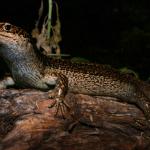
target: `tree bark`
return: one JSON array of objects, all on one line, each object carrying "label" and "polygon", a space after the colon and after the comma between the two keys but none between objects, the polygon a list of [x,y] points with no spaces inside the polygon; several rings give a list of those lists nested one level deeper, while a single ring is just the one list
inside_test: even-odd
[{"label": "tree bark", "polygon": [[56,115],[57,107],[48,108],[48,106],[52,106],[56,101],[53,99],[48,99],[48,92],[42,92],[37,90],[29,89],[16,90],[12,89],[7,89],[3,90],[0,90],[0,150],[25,150],[32,149],[41,150],[50,149],[57,150],[61,149],[66,150],[86,150],[84,149],[91,150],[89,149],[98,150],[108,150],[112,149],[119,150],[142,150],[149,149],[150,145],[149,129],[145,118],[141,110],[135,106],[131,104],[124,103],[117,99],[110,97],[105,97],[101,96],[97,97],[92,97],[87,95],[79,94],[68,93],[65,99],[65,103],[70,106],[68,108],[66,107],[62,113],[60,106]]}]

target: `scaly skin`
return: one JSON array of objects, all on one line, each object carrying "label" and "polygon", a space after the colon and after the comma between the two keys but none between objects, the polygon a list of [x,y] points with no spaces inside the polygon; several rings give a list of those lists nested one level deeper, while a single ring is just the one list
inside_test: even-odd
[{"label": "scaly skin", "polygon": [[[115,97],[126,102],[133,103],[139,107],[144,113],[148,120],[150,120],[150,106],[149,96],[145,94],[140,86],[140,82],[134,78],[120,73],[116,70],[110,67],[105,65],[95,64],[84,64],[72,63],[67,61],[61,60],[56,60],[50,59],[48,60],[34,48],[29,37],[25,31],[19,28],[8,23],[0,23],[0,56],[2,56],[8,65],[12,74],[15,83],[23,87],[30,87],[42,90],[49,90],[50,96],[54,97],[59,101],[63,99],[67,92],[70,91],[76,93],[83,93],[81,94],[108,96]],[[50,85],[56,85],[54,90],[50,90]]]}]

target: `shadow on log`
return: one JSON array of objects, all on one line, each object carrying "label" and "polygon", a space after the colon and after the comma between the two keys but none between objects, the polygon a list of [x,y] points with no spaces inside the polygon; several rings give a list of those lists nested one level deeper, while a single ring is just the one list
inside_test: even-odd
[{"label": "shadow on log", "polygon": [[57,116],[55,116],[56,111],[56,107],[49,108],[47,107],[51,105],[56,101],[48,98],[48,93],[30,89],[17,90],[11,89],[6,89],[4,90],[0,90],[0,150],[26,150],[30,149],[43,150],[49,149],[54,150],[91,150],[89,149],[98,150],[146,150],[150,149],[150,138],[147,134],[149,130],[144,116],[140,109],[135,106],[131,104],[123,103],[119,102],[119,100],[111,97],[93,97],[85,95],[79,94],[68,93],[66,97],[66,101],[70,107],[70,111],[65,110],[65,120],[59,112]]}]

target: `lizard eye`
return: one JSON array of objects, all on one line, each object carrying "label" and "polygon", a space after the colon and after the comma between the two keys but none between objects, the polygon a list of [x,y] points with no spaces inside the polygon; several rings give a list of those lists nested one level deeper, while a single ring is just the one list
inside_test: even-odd
[{"label": "lizard eye", "polygon": [[7,32],[11,30],[11,24],[7,23],[6,24],[5,23],[3,27],[4,31],[8,31]]}]

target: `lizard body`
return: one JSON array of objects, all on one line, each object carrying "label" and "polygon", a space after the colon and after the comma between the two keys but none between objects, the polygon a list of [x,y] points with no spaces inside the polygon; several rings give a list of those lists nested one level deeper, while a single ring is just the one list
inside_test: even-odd
[{"label": "lizard body", "polygon": [[[144,113],[148,120],[150,119],[150,102],[148,96],[142,90],[139,83],[136,79],[126,75],[120,73],[116,70],[106,65],[94,64],[90,63],[88,64],[76,63],[72,63],[67,61],[50,59],[46,61],[46,58],[35,49],[27,33],[22,29],[8,23],[0,23],[0,54],[6,62],[10,70],[15,83],[24,87],[30,87],[42,90],[49,90],[50,96],[60,99],[66,95],[67,91],[98,96],[98,95],[115,97],[127,102],[136,104]],[[50,90],[50,85],[56,85],[53,91]]]}]

